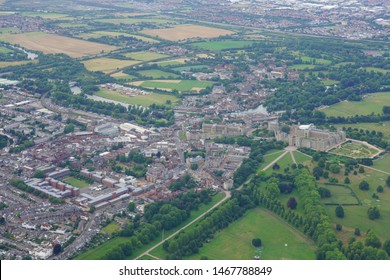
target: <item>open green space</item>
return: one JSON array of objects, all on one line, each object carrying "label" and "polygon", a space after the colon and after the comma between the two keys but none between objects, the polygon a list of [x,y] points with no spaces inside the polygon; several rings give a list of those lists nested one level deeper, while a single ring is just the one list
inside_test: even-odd
[{"label": "open green space", "polygon": [[328,152],[344,156],[355,158],[369,158],[373,156],[377,153],[378,153],[378,150],[363,144],[354,142],[347,142],[338,147],[333,148]]},{"label": "open green space", "polygon": [[102,228],[102,232],[103,232],[110,235],[119,231],[120,230],[120,226],[117,222],[113,221],[109,223],[109,224]]},{"label": "open green space", "polygon": [[293,154],[295,159],[298,165],[299,163],[304,164],[308,161],[311,161],[311,157],[298,151],[293,151]]},{"label": "open green space", "polygon": [[188,91],[198,92],[203,89],[207,87],[211,87],[214,83],[206,81],[190,80],[147,80],[149,81],[145,81],[135,82],[133,83],[134,85],[139,86],[146,88],[153,89],[158,89],[162,90],[171,91],[176,90],[180,92],[190,92]]},{"label": "open green space", "polygon": [[335,127],[340,128],[344,128],[342,127],[349,128],[347,127],[355,128],[372,131],[373,130],[377,131],[378,132],[382,132],[384,138],[390,140],[390,121],[383,121],[385,122],[373,123],[365,123],[347,124],[343,124],[335,125]]},{"label": "open green space", "polygon": [[317,186],[322,187],[328,189],[331,193],[331,197],[327,198],[323,198],[321,201],[325,204],[338,204],[342,205],[347,204],[359,204],[359,200],[356,197],[353,191],[347,187],[344,186],[323,184],[320,184]]},{"label": "open green space", "polygon": [[330,106],[320,111],[324,112],[328,116],[333,116],[335,117],[340,116],[345,117],[359,115],[368,115],[372,113],[377,114],[382,114],[382,110],[383,106],[390,103],[390,92],[382,92],[380,93],[370,94],[365,98],[361,101],[344,101]]},{"label": "open green space", "polygon": [[385,74],[389,72],[390,72],[390,70],[382,69],[383,68],[371,67],[365,67],[366,70],[369,71],[377,72]]},{"label": "open green space", "polygon": [[169,57],[168,55],[156,53],[154,52],[142,51],[140,52],[131,52],[124,55],[126,57],[130,58],[134,60],[144,61],[148,61],[160,59]]},{"label": "open green space", "polygon": [[188,71],[194,69],[208,69],[208,66],[206,65],[187,65],[189,66],[184,66],[172,68],[176,71]]},{"label": "open green space", "polygon": [[278,164],[280,168],[275,170],[274,171],[273,166],[270,167],[264,172],[268,175],[270,175],[274,172],[280,173],[284,173],[284,170],[287,168],[291,168],[291,166],[293,163],[290,153],[288,153],[276,162]]},{"label": "open green space", "polygon": [[164,78],[173,79],[180,78],[180,76],[176,74],[160,70],[144,70],[136,72],[144,77],[155,79],[166,79]]},{"label": "open green space", "polygon": [[104,98],[129,104],[133,104],[143,106],[149,106],[153,104],[161,105],[162,104],[166,104],[167,101],[170,100],[172,104],[176,104],[180,99],[173,95],[153,93],[145,95],[134,96],[130,96],[114,91],[102,89],[97,92],[93,94]]},{"label": "open green space", "polygon": [[278,157],[285,151],[283,150],[270,150],[272,151],[268,151],[263,157],[263,161],[260,165],[258,171],[259,172]]},{"label": "open green space", "polygon": [[243,41],[233,40],[226,40],[224,41],[215,41],[203,42],[193,43],[190,45],[197,47],[213,51],[219,51],[231,49],[235,49],[244,48],[248,46],[250,46],[255,42],[253,41],[249,41],[241,40]]},{"label": "open green space", "polygon": [[379,170],[390,173],[390,154],[385,154],[385,155],[378,159],[374,161],[374,163],[373,167]]},{"label": "open green space", "polygon": [[[203,255],[209,259],[220,260],[251,260],[257,255],[266,260],[286,260],[290,259],[297,260],[304,260],[315,259],[315,245],[301,233],[267,210],[261,208],[257,208],[248,211],[243,217],[229,225],[227,228],[217,233],[210,243],[206,243],[200,248],[199,253],[190,257],[190,259],[200,259]],[[261,238],[263,246],[260,252],[251,243],[253,238]]]},{"label": "open green space", "polygon": [[98,19],[95,21],[99,22],[115,24],[119,25],[120,24],[129,24],[146,23],[163,24],[172,23],[170,24],[175,23],[173,20],[166,19],[152,18],[139,18],[133,17],[135,18],[114,18]]},{"label": "open green space", "polygon": [[332,63],[332,61],[327,59],[311,57],[303,54],[301,52],[293,51],[292,53],[297,59],[301,59],[303,63],[308,63],[316,65],[320,64],[323,65],[328,65]]},{"label": "open green space", "polygon": [[[119,245],[124,244],[129,241],[130,238],[122,237],[116,237],[112,239],[95,248],[83,253],[79,255],[74,259],[79,260],[96,260],[100,259],[110,250],[114,247]],[[199,209],[190,213],[190,217],[182,224],[178,226],[173,229],[164,232],[164,236],[168,236],[200,216],[203,213],[209,209],[214,205],[220,201],[225,197],[225,193],[218,193],[212,197],[212,201],[206,205],[202,204]],[[134,258],[138,256],[161,241],[161,239],[156,239],[156,240],[147,245],[143,246],[139,248],[134,252],[132,257]]]},{"label": "open green space", "polygon": [[339,81],[328,79],[320,81],[326,86],[331,86],[337,84],[339,84]]},{"label": "open green space", "polygon": [[12,52],[13,51],[5,47],[1,46],[0,47],[0,53],[4,53],[4,54]]},{"label": "open green space", "polygon": [[290,68],[296,70],[308,70],[313,69],[318,66],[317,65],[309,64],[295,64],[289,67]]},{"label": "open green space", "polygon": [[71,177],[67,177],[62,180],[63,182],[75,187],[80,188],[84,188],[89,186],[90,184],[87,182],[83,180],[78,179],[78,178],[73,177],[69,176]]},{"label": "open green space", "polygon": [[64,20],[70,20],[75,18],[70,16],[66,14],[54,13],[35,12],[23,12],[22,14],[23,16],[32,17],[40,17],[46,19],[50,19],[55,20],[59,19]]}]

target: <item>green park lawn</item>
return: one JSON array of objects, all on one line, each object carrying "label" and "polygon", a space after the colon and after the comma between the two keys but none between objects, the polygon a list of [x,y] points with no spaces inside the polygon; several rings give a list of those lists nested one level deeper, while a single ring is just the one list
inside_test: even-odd
[{"label": "green park lawn", "polygon": [[120,230],[120,226],[117,222],[113,221],[107,225],[106,226],[102,228],[102,232],[103,232],[110,235],[119,231]]},{"label": "green park lawn", "polygon": [[374,161],[374,163],[373,167],[377,169],[381,170],[385,172],[390,173],[390,154],[387,154]]},{"label": "green park lawn", "polygon": [[[297,260],[306,260],[315,259],[315,247],[312,241],[306,238],[304,235],[270,212],[261,208],[257,208],[248,211],[243,217],[229,225],[227,228],[217,233],[210,243],[205,243],[200,249],[198,254],[188,257],[191,259],[200,259],[203,255],[209,259],[220,260],[251,260],[256,255],[260,255],[261,259],[270,260],[286,260],[290,259]],[[263,246],[260,253],[251,243],[252,239],[259,238],[262,240]]]},{"label": "green park lawn", "polygon": [[341,204],[339,205],[348,204],[359,204],[359,200],[355,197],[353,191],[347,187],[336,185],[331,185],[319,184],[319,187],[322,187],[328,189],[331,193],[331,197],[321,199],[321,201],[325,204]]},{"label": "green park lawn", "polygon": [[293,151],[293,154],[295,159],[298,165],[300,163],[305,165],[305,163],[309,162],[307,161],[311,161],[311,157],[298,151]]},{"label": "green park lawn", "polygon": [[83,180],[78,179],[74,177],[67,177],[62,180],[63,182],[75,187],[80,188],[84,188],[89,186],[90,184],[87,182]]},{"label": "green park lawn", "polygon": [[291,165],[293,164],[293,160],[291,157],[290,153],[287,153],[287,154],[280,159],[279,159],[277,163],[280,167],[278,170],[273,170],[272,166],[265,171],[266,175],[270,175],[274,172],[279,173],[284,173],[284,171],[286,168],[290,168],[291,170]]},{"label": "green park lawn", "polygon": [[333,116],[337,117],[338,116],[345,117],[359,115],[368,115],[372,113],[377,114],[382,114],[382,110],[383,106],[390,103],[390,92],[384,92],[380,93],[371,94],[366,98],[361,101],[343,101],[339,103],[330,106],[320,111],[324,112],[328,116]]},{"label": "green park lawn", "polygon": [[206,87],[210,87],[214,84],[211,82],[206,81],[188,80],[150,80],[146,81],[136,82],[139,86],[150,89],[159,89],[163,90],[170,91],[176,90],[180,92],[184,92],[193,91],[198,92],[202,89],[205,89]]},{"label": "green park lawn", "polygon": [[258,171],[258,172],[262,171],[265,167],[277,158],[285,151],[283,150],[270,150],[272,151],[268,151],[263,157],[263,161],[260,165]]}]

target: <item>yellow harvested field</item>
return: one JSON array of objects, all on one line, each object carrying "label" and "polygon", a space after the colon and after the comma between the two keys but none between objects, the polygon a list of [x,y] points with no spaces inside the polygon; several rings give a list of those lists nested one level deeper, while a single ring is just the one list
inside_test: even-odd
[{"label": "yellow harvested field", "polygon": [[144,81],[138,81],[134,82],[128,84],[130,85],[139,86],[141,86]]},{"label": "yellow harvested field", "polygon": [[6,62],[0,62],[0,68],[3,68],[11,66],[23,65],[29,63],[35,63],[38,61],[34,60],[25,60],[23,61]]},{"label": "yellow harvested field", "polygon": [[130,76],[122,71],[119,72],[117,72],[111,75],[113,77],[125,77]]},{"label": "yellow harvested field", "polygon": [[129,60],[123,60],[108,58],[97,58],[95,59],[87,60],[82,62],[88,70],[93,71],[100,71],[107,74],[132,65],[139,63],[141,61]]},{"label": "yellow harvested field", "polygon": [[235,32],[228,30],[197,25],[193,25],[187,24],[189,25],[178,25],[171,28],[157,29],[143,30],[142,33],[152,36],[155,36],[166,40],[175,41],[185,40],[186,39],[199,37],[202,38],[210,38],[234,34]]},{"label": "yellow harvested field", "polygon": [[77,58],[85,56],[90,55],[98,54],[102,52],[109,52],[116,49],[116,47],[111,46],[103,44],[91,42],[86,41],[57,35],[40,32],[34,32],[30,33],[26,33],[11,35],[4,35],[2,38],[7,41],[14,44],[18,44],[22,46],[27,49],[35,50],[40,51],[47,54],[62,53],[69,55],[70,57]]}]

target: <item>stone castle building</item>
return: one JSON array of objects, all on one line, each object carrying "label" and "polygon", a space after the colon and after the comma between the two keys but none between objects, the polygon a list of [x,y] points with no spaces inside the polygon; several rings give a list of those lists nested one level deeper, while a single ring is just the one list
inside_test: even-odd
[{"label": "stone castle building", "polygon": [[233,137],[243,135],[245,135],[248,130],[245,125],[241,124],[236,124],[232,123],[226,124],[209,124],[203,123],[202,126],[202,134],[204,139],[212,139],[220,137]]},{"label": "stone castle building", "polygon": [[278,122],[269,122],[269,129],[275,132],[275,136],[277,140],[285,142],[289,144],[290,146],[303,147],[321,151],[326,151],[333,147],[342,143],[346,141],[346,136],[344,132],[340,130],[336,132],[329,132],[331,131],[317,129],[313,124],[307,125],[294,125],[290,127],[290,133],[282,132]]}]

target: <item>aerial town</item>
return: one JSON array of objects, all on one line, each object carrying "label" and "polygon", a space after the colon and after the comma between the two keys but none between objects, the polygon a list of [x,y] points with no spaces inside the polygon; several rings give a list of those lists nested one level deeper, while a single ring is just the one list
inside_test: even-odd
[{"label": "aerial town", "polygon": [[[18,1],[0,1],[0,258],[5,260],[132,259],[331,259],[388,259],[390,255],[390,172],[388,163],[390,158],[390,58],[389,53],[390,7],[382,0],[282,1],[213,0],[121,1],[63,1],[27,3]],[[249,229],[243,245],[232,246],[228,256],[213,251],[213,242],[233,242],[224,230],[232,230],[236,240],[241,227]],[[274,237],[286,246],[291,243],[300,250],[282,252],[271,244]],[[278,229],[270,237],[263,231],[271,225]],[[264,218],[255,223],[245,220],[253,214]],[[353,247],[374,247],[357,255]],[[193,239],[192,231],[201,232],[194,243],[183,241]],[[328,244],[321,244],[323,227]],[[262,238],[265,250],[255,240],[258,235]],[[243,255],[235,255],[243,247]],[[380,240],[372,246],[371,239]],[[307,185],[314,189],[306,193]]]}]

